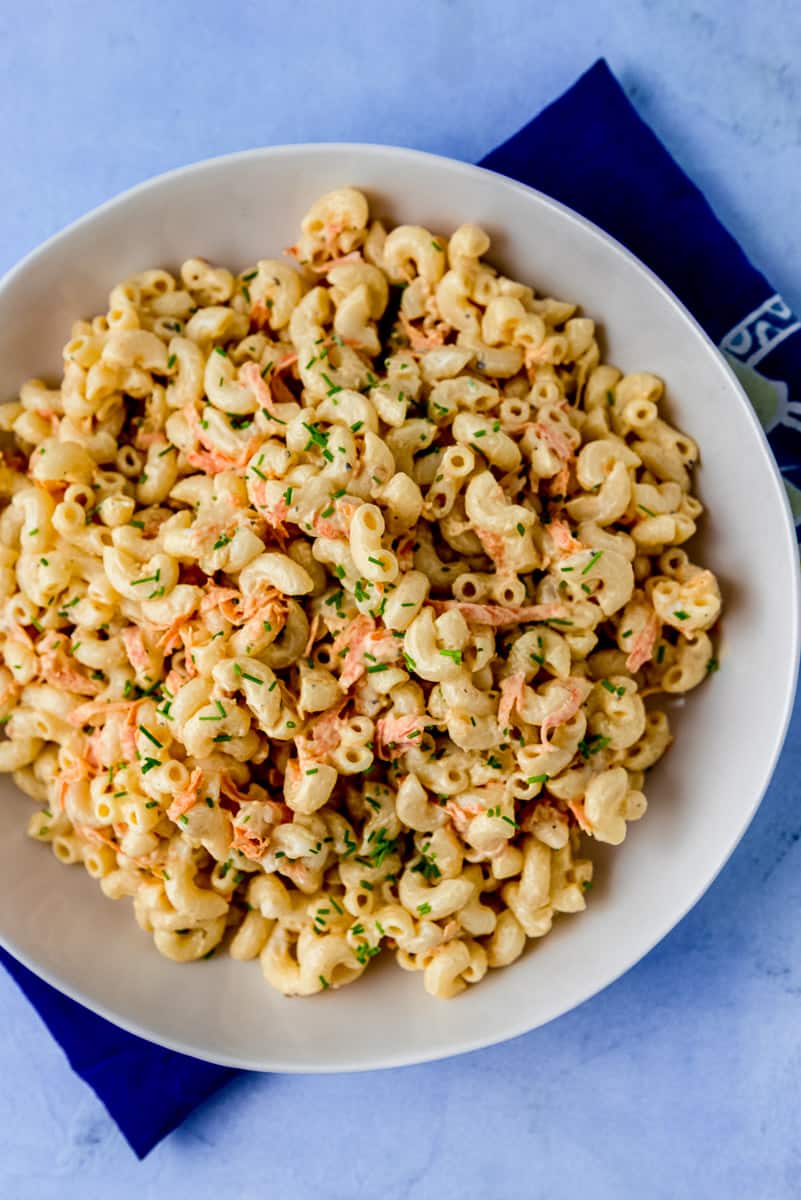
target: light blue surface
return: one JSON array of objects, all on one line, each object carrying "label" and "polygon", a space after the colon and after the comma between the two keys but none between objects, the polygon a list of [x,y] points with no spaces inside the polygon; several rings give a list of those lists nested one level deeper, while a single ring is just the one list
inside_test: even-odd
[{"label": "light blue surface", "polygon": [[[240,1077],[139,1166],[90,1090],[77,1080],[13,983],[0,971],[0,1197],[37,1200],[219,1195],[268,1198],[452,1197],[542,1200],[577,1194],[600,1200],[680,1200],[685,1197],[767,1200],[801,1195],[801,811],[801,711],[798,707],[779,770],[753,826],[716,884],[680,927],[621,981],[562,1020],[505,1046],[431,1066],[351,1077]],[[83,211],[152,174],[207,156],[268,143],[329,139],[385,141],[475,160],[525,122],[603,52],[638,106],[752,257],[796,309],[801,311],[801,10],[796,0],[684,3],[679,0],[589,0],[552,7],[526,0],[273,3],[27,1],[0,3],[0,100],[5,176],[0,198],[0,271]]]}]

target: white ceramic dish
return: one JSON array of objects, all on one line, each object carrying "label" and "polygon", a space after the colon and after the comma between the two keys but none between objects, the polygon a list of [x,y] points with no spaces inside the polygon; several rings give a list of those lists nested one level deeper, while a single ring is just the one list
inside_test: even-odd
[{"label": "white ceramic dish", "polygon": [[375,208],[394,221],[418,222],[445,234],[465,220],[477,221],[493,235],[492,260],[542,291],[576,301],[603,326],[607,358],[625,369],[650,369],[667,380],[670,416],[702,445],[699,494],[707,506],[697,557],[720,577],[726,606],[720,671],[674,712],[676,745],[648,780],[649,811],[618,852],[593,854],[600,868],[587,913],[558,921],[554,933],[532,945],[522,960],[448,1004],[426,997],[420,978],[383,963],[355,986],[306,1001],[284,999],[263,984],[257,964],[237,964],[226,957],[182,968],[160,957],[134,923],[128,902],[110,903],[85,873],[60,866],[46,849],[23,836],[29,801],[7,781],[0,782],[0,942],[48,982],[130,1031],[198,1057],[253,1069],[323,1072],[381,1067],[427,1060],[487,1045],[525,1032],[565,1012],[614,980],[668,932],[707,889],[750,823],[773,770],[784,736],[795,690],[799,627],[797,549],[783,489],[757,420],[730,369],[688,313],[648,270],[601,231],[541,194],[471,166],[411,151],[374,146],[320,145],[265,149],[205,162],[153,180],[97,209],[34,252],[0,283],[0,397],[10,397],[26,377],[56,372],[73,317],[103,311],[110,285],[145,266],[174,265],[195,253],[234,267],[275,254],[295,239],[299,219],[316,195],[344,182],[366,189]]}]

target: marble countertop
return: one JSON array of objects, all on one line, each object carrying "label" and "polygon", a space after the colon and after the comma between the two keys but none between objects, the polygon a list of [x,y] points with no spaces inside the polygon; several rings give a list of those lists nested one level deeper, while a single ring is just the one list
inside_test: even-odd
[{"label": "marble countertop", "polygon": [[[22,1200],[227,1194],[239,1198],[381,1195],[386,1200],[487,1196],[539,1200],[576,1193],[606,1198],[770,1200],[801,1195],[801,808],[801,709],[798,705],[777,774],[752,827],[713,887],[675,931],[623,979],[569,1015],[512,1043],[439,1064],[348,1077],[240,1076],[139,1165],[92,1092],[78,1080],[8,976],[0,972],[0,1196]],[[335,4],[139,0],[135,5],[30,0],[0,7],[0,89],[6,182],[0,194],[0,271],[88,208],[148,176],[200,158],[267,143],[313,140],[363,140],[405,144],[474,161],[520,126],[604,53],[635,103],[775,287],[801,312],[801,9],[796,0],[734,5],[724,0],[620,0],[612,7],[585,0],[547,8],[520,0],[392,0]]]}]

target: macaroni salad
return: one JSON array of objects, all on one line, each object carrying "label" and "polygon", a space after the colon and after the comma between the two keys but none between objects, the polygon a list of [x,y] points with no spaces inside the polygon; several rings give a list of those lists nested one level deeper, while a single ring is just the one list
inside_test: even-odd
[{"label": "macaroni salad", "polygon": [[65,864],[81,863],[109,898],[132,897],[135,918],[162,954],[180,963],[209,957],[224,943],[235,960],[259,959],[265,979],[286,995],[307,995],[355,981],[385,947],[436,996],[449,997],[520,956],[528,939],[546,935],[557,914],[582,911],[593,879],[587,838],[617,845],[645,811],[644,776],[672,742],[667,715],[644,699],[693,689],[717,665],[708,632],[721,610],[717,581],[684,552],[703,507],[690,491],[697,446],[660,416],[661,380],[602,364],[593,321],[487,266],[488,235],[466,223],[447,239],[411,224],[385,230],[359,191],[345,186],[316,201],[283,260],[261,260],[239,274],[191,258],[177,274],[148,269],[113,288],[106,314],[74,323],[58,388],[32,379],[0,412],[0,427],[14,442],[0,463],[0,766],[37,805],[27,830]]}]

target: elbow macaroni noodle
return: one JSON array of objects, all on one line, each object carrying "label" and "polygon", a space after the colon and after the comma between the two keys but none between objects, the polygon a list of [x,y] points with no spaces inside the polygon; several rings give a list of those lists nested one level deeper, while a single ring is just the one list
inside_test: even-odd
[{"label": "elbow macaroni noodle", "polygon": [[702,509],[689,490],[698,447],[660,417],[661,380],[602,364],[593,321],[499,274],[484,261],[490,238],[466,224],[446,240],[412,224],[385,232],[359,191],[342,187],[315,202],[287,262],[264,259],[237,275],[192,258],[179,271],[147,270],[114,287],[106,314],[74,323],[59,389],[33,379],[3,411],[1,426],[16,439],[0,470],[0,763],[37,805],[27,830],[65,864],[82,863],[110,899],[132,896],[136,921],[176,963],[208,957],[225,941],[236,960],[259,959],[265,980],[288,995],[308,995],[355,981],[385,947],[435,995],[450,997],[521,956],[527,940],[549,932],[555,915],[583,910],[592,878],[588,838],[617,845],[645,811],[643,776],[671,744],[668,716],[643,700],[694,688],[717,665],[709,633],[722,605],[715,576],[691,562],[685,549]]}]

